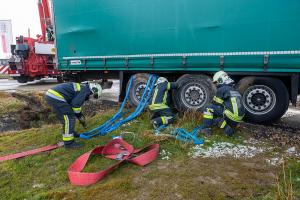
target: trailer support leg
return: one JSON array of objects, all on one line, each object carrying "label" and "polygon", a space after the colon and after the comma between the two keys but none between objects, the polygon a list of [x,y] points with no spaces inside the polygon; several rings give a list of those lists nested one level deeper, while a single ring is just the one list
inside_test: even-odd
[{"label": "trailer support leg", "polygon": [[297,97],[299,89],[299,74],[293,74],[291,77],[291,101],[293,106],[296,106],[297,101]]}]

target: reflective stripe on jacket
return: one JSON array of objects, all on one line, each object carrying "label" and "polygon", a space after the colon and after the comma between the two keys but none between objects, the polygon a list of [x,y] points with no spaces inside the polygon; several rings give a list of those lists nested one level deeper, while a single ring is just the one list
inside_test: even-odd
[{"label": "reflective stripe on jacket", "polygon": [[225,84],[219,86],[216,94],[213,100],[214,103],[219,105],[223,105],[224,107],[224,114],[230,119],[237,122],[243,121],[242,120],[245,114],[245,110],[242,101],[242,97],[240,93],[235,89],[234,89],[232,85],[225,85]]},{"label": "reflective stripe on jacket", "polygon": [[87,100],[92,93],[89,88],[90,87],[86,84],[72,83],[64,83],[56,86],[46,92],[46,95],[50,97],[60,101],[67,102],[72,108],[75,114],[76,113],[81,113],[81,107],[85,100]]},{"label": "reflective stripe on jacket", "polygon": [[172,89],[177,88],[177,83],[164,82],[159,84],[155,88],[151,103],[149,106],[149,109],[153,111],[153,110],[157,110],[162,109],[169,108],[168,103],[168,91]]}]

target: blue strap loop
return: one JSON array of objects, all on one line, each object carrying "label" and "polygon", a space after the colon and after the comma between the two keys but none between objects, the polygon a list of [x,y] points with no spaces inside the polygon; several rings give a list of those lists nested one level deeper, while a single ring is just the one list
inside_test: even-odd
[{"label": "blue strap loop", "polygon": [[127,122],[132,120],[141,114],[148,105],[150,100],[151,100],[153,92],[157,78],[157,76],[150,74],[149,78],[147,82],[146,86],[140,101],[135,110],[135,111],[128,115],[127,117],[123,118],[124,114],[125,116],[124,108],[129,96],[130,91],[132,87],[133,81],[135,77],[135,75],[131,76],[128,87],[126,91],[126,93],[124,101],[123,101],[119,110],[113,117],[100,126],[97,127],[89,131],[80,134],[80,138],[87,139],[89,139],[95,136],[101,135],[105,135],[117,129],[123,124],[127,123]]}]

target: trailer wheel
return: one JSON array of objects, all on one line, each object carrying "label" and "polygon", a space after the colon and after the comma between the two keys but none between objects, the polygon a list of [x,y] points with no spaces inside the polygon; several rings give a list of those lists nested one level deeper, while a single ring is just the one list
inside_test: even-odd
[{"label": "trailer wheel", "polygon": [[28,78],[27,76],[18,76],[20,77],[16,77],[16,80],[20,83],[27,83],[29,79]]},{"label": "trailer wheel", "polygon": [[237,83],[237,88],[243,96],[243,101],[246,111],[245,120],[250,122],[257,123],[271,123],[281,118],[287,110],[289,105],[289,95],[287,89],[281,80],[275,78],[263,77],[245,77]]},{"label": "trailer wheel", "polygon": [[177,110],[184,112],[185,111],[191,110],[195,110],[202,111],[211,101],[214,95],[215,95],[216,89],[214,85],[209,77],[204,75],[193,75],[188,74],[181,76],[177,81],[179,88],[178,90],[174,90],[173,97],[174,104]]},{"label": "trailer wheel", "polygon": [[[142,96],[148,80],[149,76],[149,74],[145,73],[139,73],[141,74],[136,74],[133,81],[130,92],[128,98],[129,102],[131,106],[136,106],[138,105],[140,100]],[[126,87],[126,91],[129,85],[129,80]]]}]

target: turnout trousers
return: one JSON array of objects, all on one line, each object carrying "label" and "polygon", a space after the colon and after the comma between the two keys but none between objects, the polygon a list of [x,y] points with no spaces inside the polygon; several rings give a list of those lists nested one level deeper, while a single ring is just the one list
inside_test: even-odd
[{"label": "turnout trousers", "polygon": [[216,126],[222,129],[226,135],[230,136],[234,133],[234,129],[238,124],[238,122],[236,122],[228,118],[224,113],[224,107],[219,105],[211,104],[206,109],[203,116],[203,122],[204,128],[211,128],[212,126]]},{"label": "turnout trousers", "polygon": [[151,110],[151,121],[154,127],[157,128],[161,126],[162,125],[167,125],[175,121],[175,116],[172,112],[170,108],[163,108],[165,109]]},{"label": "turnout trousers", "polygon": [[73,142],[74,138],[74,132],[76,119],[74,111],[72,109],[71,105],[70,105],[66,102],[60,101],[56,99],[50,97],[46,95],[45,98],[45,99],[50,106],[51,106],[57,117],[62,125],[62,134],[63,140],[65,143],[69,143]]}]

